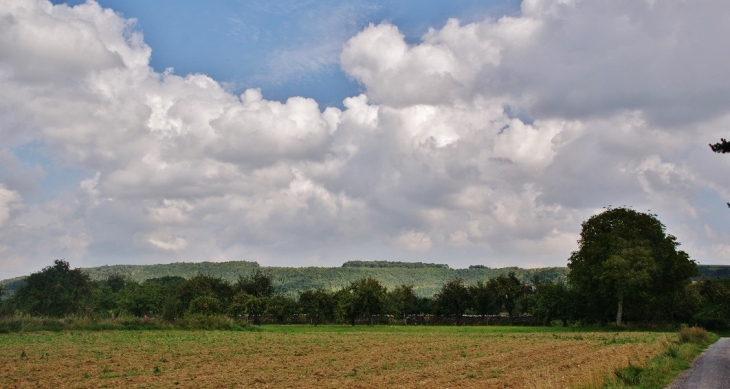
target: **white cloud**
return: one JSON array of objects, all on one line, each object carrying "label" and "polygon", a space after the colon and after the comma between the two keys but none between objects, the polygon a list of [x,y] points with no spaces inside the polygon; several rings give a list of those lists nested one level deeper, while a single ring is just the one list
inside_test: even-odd
[{"label": "white cloud", "polygon": [[426,251],[432,247],[432,242],[429,236],[423,232],[409,231],[401,234],[397,236],[392,240],[392,244],[404,249],[412,251]]},{"label": "white cloud", "polygon": [[21,199],[18,193],[7,189],[4,186],[0,185],[0,227],[2,227],[10,218],[11,207]]},{"label": "white cloud", "polygon": [[562,131],[562,123],[544,123],[538,122],[537,128],[534,126],[526,125],[518,119],[513,119],[509,124],[497,138],[494,150],[495,157],[502,157],[523,165],[529,168],[541,170],[549,164],[556,152],[553,143],[553,138]]},{"label": "white cloud", "polygon": [[[42,2],[12,1],[0,4],[0,135],[6,142],[0,156],[3,184],[0,194],[0,246],[7,260],[26,269],[40,268],[53,258],[65,258],[81,265],[105,263],[248,259],[288,265],[338,264],[345,260],[382,255],[380,259],[427,258],[435,252],[482,258],[490,265],[528,264],[563,265],[575,245],[581,222],[605,205],[628,205],[658,213],[670,231],[687,232],[687,251],[696,250],[701,260],[728,260],[723,240],[730,231],[706,219],[708,208],[723,212],[723,205],[702,203],[701,192],[730,199],[727,177],[730,159],[710,153],[705,144],[717,141],[730,124],[726,76],[730,55],[718,49],[728,27],[720,17],[727,6],[724,2],[565,1],[523,1],[522,15],[462,25],[457,19],[426,33],[420,42],[408,44],[394,24],[371,25],[348,40],[340,56],[342,69],[363,84],[365,93],[344,100],[344,110],[321,107],[314,100],[295,96],[284,102],[267,101],[256,88],[235,96],[208,76],[157,73],[149,67],[150,50],[132,22],[92,2],[72,8]],[[19,163],[17,146],[40,143],[58,163],[91,172],[74,191],[38,204],[26,201],[27,193],[41,189],[45,171]],[[364,241],[383,246],[363,254]]]}]

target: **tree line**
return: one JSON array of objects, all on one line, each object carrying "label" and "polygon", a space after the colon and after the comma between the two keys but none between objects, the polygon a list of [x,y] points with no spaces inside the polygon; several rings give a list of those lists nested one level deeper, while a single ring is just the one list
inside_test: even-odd
[{"label": "tree line", "polygon": [[7,316],[18,314],[47,317],[75,315],[112,318],[121,316],[154,317],[171,322],[190,315],[244,317],[260,324],[262,317],[281,323],[291,322],[294,315],[303,315],[314,325],[321,323],[346,323],[354,325],[358,320],[374,324],[385,315],[405,322],[410,315],[429,315],[453,318],[460,324],[465,315],[481,317],[500,315],[510,318],[530,316],[547,325],[554,323],[612,323],[621,326],[627,321],[635,323],[684,323],[699,324],[711,329],[726,329],[730,320],[730,279],[704,279],[694,283],[690,280],[698,275],[696,263],[679,247],[676,237],[666,234],[664,225],[652,214],[625,208],[610,208],[583,222],[578,248],[568,259],[568,280],[560,281],[536,274],[526,281],[511,273],[470,283],[458,277],[448,280],[431,297],[418,297],[413,285],[402,284],[388,289],[376,277],[363,277],[337,289],[307,288],[294,295],[279,292],[270,274],[258,269],[231,282],[212,275],[198,274],[190,278],[165,276],[137,282],[116,273],[96,282],[79,269],[71,269],[68,262],[56,260],[53,265],[29,276],[10,298],[1,299],[0,314]]},{"label": "tree line", "polygon": [[111,275],[104,280],[94,281],[79,269],[72,269],[67,261],[57,260],[51,265],[29,276],[10,298],[2,299],[2,315],[23,314],[33,316],[58,318],[73,315],[113,318],[126,315],[141,317],[157,317],[172,322],[186,315],[227,315],[234,318],[245,316],[257,323],[262,316],[273,317],[277,322],[286,323],[294,315],[306,315],[311,323],[355,323],[356,319],[364,318],[370,324],[374,324],[378,317],[386,315],[401,319],[413,314],[457,316],[477,313],[483,315],[498,314],[505,309],[510,316],[529,312],[522,309],[532,288],[519,280],[512,273],[469,286],[459,277],[446,283],[437,294],[430,298],[418,297],[412,285],[401,285],[389,290],[376,278],[366,277],[338,290],[308,289],[292,296],[277,292],[271,276],[260,270],[239,278],[235,283],[211,275],[199,274],[189,279],[168,276],[137,282],[119,275]]},{"label": "tree line", "polygon": [[[535,278],[529,282],[520,281],[513,273],[468,285],[460,278],[451,279],[432,297],[417,297],[410,285],[402,285],[389,290],[373,277],[362,278],[339,290],[307,289],[294,296],[278,293],[270,276],[260,271],[241,277],[234,284],[215,276],[200,274],[188,279],[180,277],[165,277],[138,282],[113,275],[102,281],[92,281],[89,276],[77,269],[71,269],[67,262],[56,260],[53,265],[31,275],[23,286],[0,304],[0,313],[5,317],[20,314],[42,317],[66,317],[71,315],[99,318],[117,318],[126,316],[158,318],[171,323],[190,315],[209,316],[224,315],[235,319],[244,317],[257,325],[265,316],[270,322],[289,323],[296,315],[303,315],[310,324],[335,323],[355,325],[356,321],[377,324],[385,318],[405,323],[413,315],[428,315],[453,318],[459,325],[465,316],[485,317],[499,315],[511,318],[530,316],[543,325],[577,323],[607,323],[609,317],[597,310],[589,298],[569,283]],[[638,307],[626,311],[625,317],[633,322],[690,323],[718,329],[727,328],[730,315],[730,279],[706,279],[686,286],[672,309],[643,310]]]}]

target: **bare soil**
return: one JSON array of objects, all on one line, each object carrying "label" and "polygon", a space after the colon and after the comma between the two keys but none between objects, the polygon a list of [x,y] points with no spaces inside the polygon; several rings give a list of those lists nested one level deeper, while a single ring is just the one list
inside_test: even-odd
[{"label": "bare soil", "polygon": [[421,331],[281,331],[243,332],[221,331],[125,331],[6,334],[0,335],[0,386],[6,388],[57,388],[144,387],[148,388],[193,387],[223,388],[240,387],[276,388],[361,388],[384,387],[424,388],[551,388],[597,386],[618,367],[641,363],[661,353],[666,343],[666,335],[654,333],[517,333],[485,331],[456,332],[425,328]]}]

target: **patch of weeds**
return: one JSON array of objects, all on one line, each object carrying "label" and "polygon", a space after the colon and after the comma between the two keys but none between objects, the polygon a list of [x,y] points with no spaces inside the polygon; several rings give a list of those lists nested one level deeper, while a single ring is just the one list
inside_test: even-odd
[{"label": "patch of weeds", "polygon": [[161,368],[160,370],[159,366],[154,366],[153,370],[153,374],[157,375],[161,374]]},{"label": "patch of weeds", "polygon": [[689,343],[700,344],[704,343],[708,341],[710,337],[708,333],[704,328],[700,327],[682,327],[678,335],[678,339],[680,343]]},{"label": "patch of weeds", "polygon": [[669,348],[665,351],[664,355],[670,358],[675,359],[679,357],[679,351],[677,347],[673,345],[672,345],[668,347]]},{"label": "patch of weeds", "polygon": [[644,369],[640,366],[634,365],[630,362],[628,367],[614,370],[614,375],[621,380],[622,383],[626,385],[630,385],[634,386],[639,384]]},{"label": "patch of weeds", "polygon": [[472,373],[468,373],[470,374],[467,374],[466,378],[471,379],[472,379],[476,378],[476,374]]},{"label": "patch of weeds", "polygon": [[142,372],[139,370],[135,368],[135,369],[128,370],[121,374],[120,376],[123,377],[129,377],[138,376],[142,375]]},{"label": "patch of weeds", "polygon": [[355,369],[353,368],[352,372],[346,373],[345,376],[348,377],[355,377],[357,374],[357,369]]}]

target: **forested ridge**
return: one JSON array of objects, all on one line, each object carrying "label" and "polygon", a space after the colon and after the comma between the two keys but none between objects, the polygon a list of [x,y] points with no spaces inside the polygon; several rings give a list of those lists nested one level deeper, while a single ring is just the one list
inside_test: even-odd
[{"label": "forested ridge", "polygon": [[[255,262],[243,261],[222,262],[177,263],[149,265],[114,265],[80,269],[95,281],[104,280],[113,275],[118,275],[137,282],[164,277],[180,277],[188,279],[200,274],[221,278],[229,282],[234,282],[241,276],[245,276],[259,270],[270,276],[277,291],[286,294],[292,294],[308,289],[321,289],[332,291],[342,288],[359,279],[370,277],[377,279],[386,287],[390,289],[402,284],[413,285],[414,293],[420,297],[429,297],[436,293],[449,279],[462,278],[468,285],[512,272],[519,280],[528,281],[535,276],[554,281],[564,281],[567,273],[567,267],[556,267],[533,269],[524,269],[515,267],[495,268],[475,266],[465,269],[450,269],[447,265],[397,262],[377,261],[378,266],[371,266],[372,262],[351,261],[346,263],[341,267],[264,267]],[[23,277],[0,281],[0,286],[5,286],[11,291],[22,284]]]},{"label": "forested ridge", "polygon": [[[164,277],[181,277],[189,279],[198,274],[203,274],[221,278],[234,283],[240,275],[246,275],[258,270],[264,271],[271,276],[277,289],[286,294],[291,294],[301,290],[321,288],[327,290],[339,289],[358,279],[369,276],[378,279],[388,289],[402,284],[413,285],[417,297],[431,297],[444,283],[453,278],[462,278],[469,284],[512,272],[521,280],[527,281],[536,275],[544,279],[559,281],[565,280],[568,271],[568,267],[554,267],[530,269],[524,269],[516,267],[490,268],[483,265],[473,265],[465,269],[450,269],[446,264],[435,264],[380,261],[348,261],[341,267],[262,267],[257,262],[245,261],[230,261],[228,262],[184,262],[165,264],[143,265],[112,265],[80,269],[96,281],[103,280],[112,275],[119,275],[137,282]],[[697,265],[700,278],[730,278],[730,265]],[[0,287],[5,287],[11,292],[20,285],[26,277],[18,277],[0,281]]]}]

